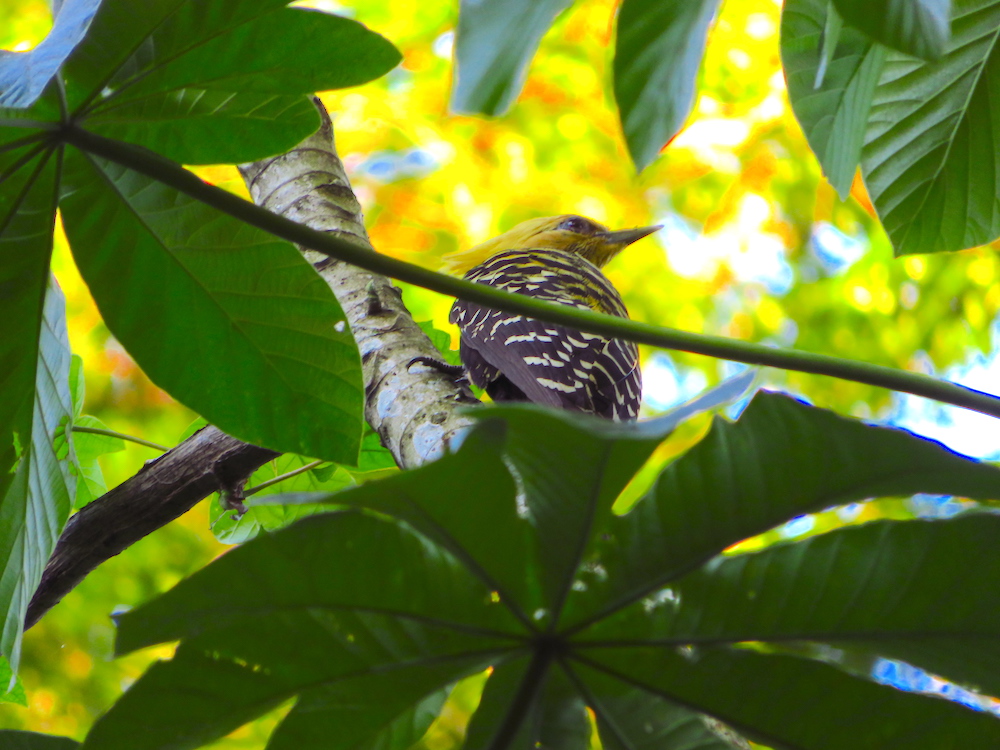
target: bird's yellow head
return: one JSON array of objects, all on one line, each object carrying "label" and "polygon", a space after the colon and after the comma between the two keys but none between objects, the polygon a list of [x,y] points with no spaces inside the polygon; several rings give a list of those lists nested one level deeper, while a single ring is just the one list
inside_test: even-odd
[{"label": "bird's yellow head", "polygon": [[540,248],[562,250],[579,254],[599,267],[603,266],[628,245],[658,230],[659,226],[613,231],[590,219],[575,215],[561,215],[532,219],[521,223],[510,230],[470,249],[445,256],[446,269],[452,272],[463,274],[497,254],[508,250]]}]

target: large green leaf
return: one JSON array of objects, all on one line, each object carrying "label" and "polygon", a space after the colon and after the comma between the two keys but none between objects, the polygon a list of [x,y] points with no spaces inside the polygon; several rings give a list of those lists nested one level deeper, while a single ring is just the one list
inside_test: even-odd
[{"label": "large green leaf", "polygon": [[342,612],[320,606],[283,611],[246,611],[235,633],[210,629],[182,644],[171,661],[155,664],[92,729],[83,747],[97,749],[193,748],[220,737],[297,695],[297,703],[273,735],[269,749],[314,747],[334,750],[363,747],[365,742],[389,741],[406,735],[400,727],[425,701],[451,682],[483,668],[498,645],[486,638],[390,615]]},{"label": "large green leaf", "polygon": [[950,29],[951,0],[831,0],[846,22],[859,29],[875,40],[904,53],[927,59],[936,59],[944,53],[949,41]]},{"label": "large green leaf", "polygon": [[77,263],[110,330],[156,383],[219,427],[245,441],[271,448],[348,463],[357,461],[362,425],[362,389],[359,354],[333,293],[294,248],[132,171],[74,154],[66,177],[69,193],[62,202],[65,227]]},{"label": "large green leaf", "polygon": [[787,0],[782,9],[781,51],[790,102],[811,148],[819,160],[825,175],[844,200],[848,197],[859,164],[873,98],[887,51],[864,34],[850,27],[843,28],[835,40],[829,38],[830,0]]},{"label": "large green leaf", "polygon": [[0,649],[16,671],[19,660],[24,619],[30,599],[41,578],[44,567],[68,517],[75,493],[76,476],[72,461],[71,425],[72,405],[69,389],[70,354],[65,321],[65,302],[62,294],[53,281],[46,294],[41,328],[32,347],[37,361],[33,371],[34,387],[30,416],[25,424],[27,430],[20,435],[20,453],[17,467],[0,503],[0,611],[3,621]]},{"label": "large green leaf", "polygon": [[[525,632],[504,608],[491,600],[489,588],[455,558],[407,528],[352,510],[309,517],[275,533],[258,537],[221,558],[159,598],[121,617],[116,649],[120,653],[161,642],[237,627],[249,611],[262,617],[270,613],[277,622],[297,610],[306,614],[314,610],[378,612],[459,632],[494,634]],[[309,560],[308,570],[302,569],[302,561]]]},{"label": "large green leaf", "polygon": [[[867,655],[910,661],[951,680],[973,685],[990,694],[1000,694],[1000,561],[993,552],[1000,529],[1000,517],[975,514],[950,521],[876,522],[754,552],[719,559],[671,584],[670,588],[596,625],[581,637],[601,641],[610,637],[671,645],[714,643],[817,641]],[[967,564],[941,562],[966,560]]]},{"label": "large green leaf", "polygon": [[659,750],[666,748],[673,750],[732,750],[733,746],[714,734],[706,722],[706,718],[687,707],[673,702],[597,671],[590,671],[583,687],[588,696],[588,702],[594,711],[603,748],[607,750]]},{"label": "large green leaf", "polygon": [[[0,339],[0,497],[11,480],[10,469],[16,460],[15,443],[26,443],[29,435],[37,365],[39,333],[48,280],[56,202],[57,160],[27,144],[0,151],[0,242],[0,315],[4,321],[4,334]],[[12,128],[0,131],[3,135],[21,134]]]},{"label": "large green leaf", "polygon": [[484,688],[479,705],[469,724],[463,747],[469,750],[485,748],[508,748],[512,750],[534,750],[541,747],[550,750],[574,750],[587,747],[591,732],[584,702],[558,666],[553,665],[540,669],[538,660],[520,657],[494,667]]},{"label": "large green leaf", "polygon": [[[454,558],[402,526],[352,511],[310,517],[288,528],[254,540],[227,555],[159,599],[122,617],[118,643],[119,651],[184,636],[186,640],[173,661],[159,666],[136,684],[88,737],[86,747],[109,748],[142,724],[147,733],[142,747],[191,747],[225,733],[297,694],[301,700],[276,736],[280,747],[331,747],[317,740],[331,723],[354,727],[346,736],[371,736],[391,730],[410,708],[454,680],[482,668],[513,641],[521,627],[490,599],[489,591]],[[370,696],[371,712],[350,711],[358,692]]]},{"label": "large green leaf", "polygon": [[596,649],[573,668],[586,683],[601,672],[683,706],[698,706],[757,742],[773,747],[815,750],[884,750],[891,747],[912,750],[961,750],[1000,746],[1000,722],[994,717],[937,698],[914,695],[857,678],[828,665],[796,657],[714,648],[683,654],[666,647],[625,647]]},{"label": "large green leaf", "polygon": [[552,24],[556,16],[572,4],[572,0],[492,0],[485,2],[474,0],[461,0],[457,36],[455,42],[455,78],[450,107],[458,112],[498,115],[506,111],[522,88],[528,65],[542,37]]},{"label": "large green leaf", "polygon": [[[979,562],[1000,532],[1000,519],[971,517],[945,522],[884,522],[836,532],[750,555],[710,558],[734,541],[807,510],[863,496],[922,490],[988,497],[1000,491],[1000,469],[970,461],[902,431],[873,427],[774,394],[760,394],[735,425],[720,421],[702,443],[666,468],[654,489],[624,518],[607,512],[616,494],[667,429],[663,423],[619,425],[519,405],[482,410],[482,419],[457,452],[426,466],[332,495],[305,494],[302,498],[356,508],[312,516],[227,554],[165,595],[121,618],[118,651],[181,638],[174,661],[156,666],[131,689],[96,727],[86,746],[110,749],[141,733],[141,748],[195,747],[292,698],[299,700],[272,739],[271,747],[320,748],[341,741],[359,748],[398,737],[394,730],[449,683],[487,665],[494,667],[467,735],[468,748],[586,748],[589,739],[583,706],[591,707],[608,747],[720,748],[734,730],[777,746],[847,750],[893,746],[963,748],[971,736],[993,740],[1000,723],[956,705],[879,685],[856,668],[881,656],[900,658],[966,682],[996,673],[1000,567]],[[789,649],[793,642],[845,649],[851,658],[837,664],[762,650]],[[569,611],[590,619],[556,616],[563,598]],[[570,586],[548,585],[570,569]],[[750,641],[759,652],[722,648]],[[651,590],[651,581],[671,580],[670,589]]]},{"label": "large green leaf", "polygon": [[704,51],[707,33],[721,0],[624,0],[619,10],[614,65],[614,91],[629,152],[640,171],[657,157],[662,148],[682,127],[693,105],[696,78]]},{"label": "large green leaf", "polygon": [[[400,518],[463,560],[523,619],[539,627],[554,626],[594,537],[603,529],[615,498],[664,437],[689,417],[740,397],[751,384],[754,374],[750,370],[663,416],[640,424],[622,424],[524,404],[475,410],[484,423],[466,441],[459,453],[424,469],[421,480],[402,477],[330,497],[328,501],[369,508]],[[470,503],[467,492],[474,486],[478,502]],[[441,493],[441,486],[456,487],[457,492]]]},{"label": "large green leaf", "polygon": [[1000,94],[1000,0],[956,0],[952,27],[953,39],[945,56],[931,64],[894,52],[888,53],[873,102],[863,153],[862,168],[868,190],[897,255],[962,249],[993,241],[1000,233],[1000,212],[996,211],[997,176],[1000,172],[1000,126],[994,104]]},{"label": "large green leaf", "polygon": [[6,750],[73,750],[79,747],[79,743],[71,738],[25,731],[11,730],[0,730],[0,745]]},{"label": "large green leaf", "polygon": [[146,4],[139,11],[128,0],[106,0],[88,36],[68,62],[70,105],[88,128],[107,136],[142,144],[178,161],[189,163],[232,163],[249,161],[287,150],[318,127],[318,115],[306,96],[314,91],[358,85],[384,74],[398,63],[401,56],[389,42],[354,21],[314,11],[283,8],[284,2],[251,3],[221,0],[192,3],[169,0]]},{"label": "large green leaf", "polygon": [[718,418],[707,438],[664,470],[649,493],[625,516],[613,518],[600,537],[597,553],[606,576],[587,575],[586,589],[571,599],[572,617],[577,620],[643,597],[669,581],[697,567],[732,544],[769,529],[797,515],[875,496],[894,496],[922,492],[959,495],[981,499],[1000,497],[1000,469],[954,454],[941,445],[900,430],[874,426],[808,406],[786,396],[762,392],[757,395],[736,424]]}]

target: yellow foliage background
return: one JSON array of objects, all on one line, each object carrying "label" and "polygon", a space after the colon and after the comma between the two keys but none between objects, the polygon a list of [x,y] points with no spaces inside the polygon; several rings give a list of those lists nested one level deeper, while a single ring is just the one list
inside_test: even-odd
[{"label": "yellow foliage background", "polygon": [[[531,66],[525,87],[510,113],[494,120],[448,113],[452,37],[458,17],[455,0],[368,0],[341,4],[317,0],[313,6],[353,17],[389,38],[405,55],[402,65],[378,82],[322,96],[335,118],[338,146],[363,206],[372,240],[379,251],[435,268],[446,253],[471,246],[531,216],[578,212],[615,228],[667,222],[667,229],[622,253],[607,269],[635,317],[649,322],[926,371],[942,370],[992,348],[991,326],[1000,305],[997,253],[989,248],[942,256],[894,259],[859,179],[845,204],[825,181],[788,106],[779,52],[780,3],[775,0],[728,0],[710,36],[696,104],[687,126],[649,169],[637,176],[624,148],[611,88],[615,1],[581,0],[556,21]],[[225,550],[209,530],[205,503],[97,570],[26,636],[21,676],[30,706],[0,705],[0,726],[82,737],[89,726],[152,659],[170,655],[169,647],[112,660],[113,626],[108,615],[117,606],[133,606],[166,589]],[[195,416],[148,381],[104,327],[61,237],[53,269],[67,294],[71,342],[87,366],[87,413],[96,414],[112,428],[172,446]],[[731,365],[700,357],[644,351],[648,416],[732,372]],[[764,381],[837,411],[869,418],[887,417],[898,404],[883,390],[831,379],[768,371]],[[0,48],[24,50],[43,38],[52,21],[42,0],[8,0],[0,6]],[[424,743],[431,748],[450,748],[475,702],[478,678],[464,685]],[[416,317],[446,330],[450,298],[407,287],[404,298]],[[134,445],[103,460],[109,487],[128,478],[157,452]],[[880,515],[906,516],[911,512],[899,501],[866,505],[849,516],[823,513],[811,531]],[[837,237],[858,253],[858,259],[838,270],[826,264],[810,239],[819,232]],[[237,731],[217,748],[260,748],[273,717]],[[658,454],[659,463],[696,439],[705,422],[686,429]],[[210,180],[244,192],[232,166],[199,170]],[[654,474],[656,463],[645,469],[636,486]],[[753,545],[780,538],[778,530]]]}]

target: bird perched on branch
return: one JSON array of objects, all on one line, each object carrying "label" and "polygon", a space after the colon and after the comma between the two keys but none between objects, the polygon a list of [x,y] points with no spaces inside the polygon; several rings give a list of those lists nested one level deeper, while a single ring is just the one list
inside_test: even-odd
[{"label": "bird perched on branch", "polygon": [[[636,419],[641,395],[641,377],[636,344],[618,339],[611,339],[458,300],[451,309],[450,320],[461,330],[460,357],[471,382],[485,389],[494,401],[526,401],[594,414],[619,421]],[[599,269],[627,246],[661,228],[654,226],[613,232],[594,221],[574,214],[532,219],[491,240],[448,258],[452,270],[465,273],[465,279],[543,300],[628,318],[621,296]]]}]

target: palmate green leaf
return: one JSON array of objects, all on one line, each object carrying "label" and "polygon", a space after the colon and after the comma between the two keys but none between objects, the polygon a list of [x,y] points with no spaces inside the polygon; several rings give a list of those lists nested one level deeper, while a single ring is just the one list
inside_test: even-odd
[{"label": "palmate green leaf", "polygon": [[[175,660],[152,668],[96,726],[86,746],[110,750],[142,736],[141,748],[196,747],[297,696],[298,702],[272,739],[270,748],[328,748],[338,726],[356,747],[377,744],[448,684],[489,664],[494,668],[468,732],[467,747],[587,747],[584,705],[592,707],[608,747],[718,748],[726,726],[772,745],[832,750],[894,746],[960,749],[976,736],[994,741],[1000,722],[951,703],[895,690],[848,671],[859,660],[887,654],[968,682],[994,669],[1000,568],[979,563],[1000,530],[1000,518],[868,525],[745,556],[707,560],[733,542],[803,511],[857,497],[919,490],[988,496],[1000,490],[1000,472],[901,431],[864,425],[774,394],[760,394],[736,424],[719,422],[704,441],[665,470],[655,488],[624,518],[605,511],[664,425],[600,423],[525,406],[488,409],[457,452],[424,467],[326,497],[356,510],[317,515],[250,542],[121,620],[118,651],[181,638]],[[843,667],[806,658],[723,647],[749,641],[764,650],[801,641],[852,649],[854,659]],[[577,566],[568,592],[556,585],[569,559]],[[608,598],[607,592],[634,591],[637,584],[651,596]],[[587,621],[557,615],[562,598],[570,614],[591,611]],[[672,579],[670,590],[648,590],[650,580]],[[987,658],[976,668],[972,650],[986,648]],[[561,512],[577,541],[554,523]],[[581,493],[581,472],[592,485]]]},{"label": "palmate green leaf", "polygon": [[[463,676],[481,670],[518,639],[523,630],[502,606],[491,600],[489,589],[450,555],[399,524],[353,511],[312,516],[286,529],[256,539],[231,552],[157,600],[121,617],[117,649],[123,651],[160,641],[186,638],[173,661],[157,666],[139,681],[94,729],[85,747],[114,748],[141,728],[142,748],[191,747],[222,735],[298,694],[299,702],[275,737],[273,747],[331,747],[329,738],[318,744],[296,744],[334,724],[356,742],[385,733],[413,706]],[[369,694],[373,714],[352,709],[359,692]]]},{"label": "palmate green leaf", "polygon": [[572,0],[492,0],[488,2],[461,0],[455,46],[455,75],[450,106],[455,112],[500,115],[508,109],[522,88],[528,65],[541,39],[558,15],[572,4]]},{"label": "palmate green leaf", "polygon": [[642,170],[655,159],[664,145],[681,129],[693,105],[696,78],[703,56],[708,29],[720,5],[720,0],[624,0],[618,13],[614,74],[614,91],[628,149],[638,169]]},{"label": "palmate green leaf", "polygon": [[591,731],[583,698],[559,668],[539,670],[537,660],[522,656],[495,666],[486,683],[478,708],[471,718],[463,747],[472,750],[484,748],[506,748],[510,750],[534,750],[539,747],[548,750],[574,750],[588,747]]},{"label": "palmate green leaf", "polygon": [[1000,212],[996,211],[998,173],[1000,169],[999,126],[993,104],[1000,95],[1000,0],[956,0],[952,28],[952,41],[946,54],[935,63],[926,63],[895,52],[888,53],[875,95],[863,151],[862,168],[868,190],[897,255],[962,249],[986,243],[1000,235]]},{"label": "palmate green leaf", "polygon": [[1000,741],[1000,720],[941,699],[906,693],[849,675],[829,665],[789,656],[760,654],[752,651],[708,648],[684,655],[669,647],[633,647],[592,649],[572,667],[585,683],[611,675],[626,685],[642,689],[685,707],[698,706],[756,742],[772,747],[818,750],[883,750],[894,747],[916,750],[959,750],[997,746]]},{"label": "palmate green leaf", "polygon": [[0,746],[7,750],[73,750],[79,747],[79,743],[71,738],[25,731],[13,730],[0,730]]},{"label": "palmate green leaf", "polygon": [[595,715],[602,745],[605,750],[659,750],[666,748],[673,750],[732,750],[733,746],[714,734],[707,725],[706,718],[682,705],[672,702],[601,673],[595,671],[588,673],[584,687]]},{"label": "palmate green leaf", "polygon": [[306,747],[327,748],[331,750],[407,750],[421,738],[433,722],[442,706],[447,693],[440,686],[456,679],[481,662],[477,656],[440,664],[417,664],[401,669],[345,680],[300,700],[272,736],[268,744],[268,750],[298,750]]},{"label": "palmate green leaf", "polygon": [[30,431],[37,362],[39,334],[48,279],[55,214],[57,160],[30,144],[13,147],[23,133],[13,128],[0,131],[0,136],[10,136],[9,148],[0,151],[0,242],[0,255],[4,260],[0,267],[0,314],[5,322],[4,334],[0,339],[0,497],[12,479],[9,471],[16,459],[15,445],[27,442]]},{"label": "palmate green leaf", "polygon": [[268,749],[300,748],[351,749],[404,737],[398,723],[412,721],[413,711],[427,700],[433,700],[445,685],[483,668],[500,645],[489,638],[394,615],[341,612],[317,605],[311,608],[289,608],[284,611],[245,611],[235,634],[212,629],[182,643],[171,661],[155,664],[92,729],[83,747],[97,749],[195,748],[220,737],[298,695],[298,701],[271,738]]},{"label": "palmate green leaf", "polygon": [[70,107],[87,128],[103,135],[141,144],[183,163],[233,163],[250,161],[287,150],[316,129],[319,117],[306,95],[315,91],[352,86],[377,78],[399,63],[400,55],[389,42],[354,21],[314,11],[284,8],[284,2],[247,3],[236,0],[210,0],[198,3],[170,0],[148,3],[139,11],[127,0],[105,0],[91,31],[67,64]]},{"label": "palmate green leaf", "polygon": [[154,382],[222,429],[248,442],[280,450],[348,463],[356,462],[361,435],[363,394],[359,354],[333,293],[294,248],[136,173],[76,154],[67,163],[67,194],[62,203],[64,223],[75,259],[109,328]]},{"label": "palmate green leaf", "polygon": [[1000,694],[1000,561],[994,553],[1000,528],[1000,517],[975,514],[949,521],[875,522],[748,554],[719,559],[671,585],[669,592],[637,604],[587,631],[586,639],[641,640],[666,644],[763,642],[784,643],[799,641],[821,642],[867,656],[900,659],[993,695]]},{"label": "palmate green leaf", "polygon": [[[527,405],[495,407],[473,411],[484,423],[468,437],[459,452],[422,469],[422,479],[415,481],[408,474],[328,498],[330,502],[371,509],[402,519],[478,571],[505,604],[534,626],[555,625],[588,546],[603,527],[615,498],[664,437],[690,416],[739,398],[753,382],[753,371],[747,371],[658,419],[628,425]],[[467,491],[474,486],[477,500],[471,504]],[[441,487],[455,488],[443,493]]]},{"label": "palmate green leaf", "polygon": [[48,288],[36,352],[35,385],[31,415],[27,423],[29,430],[24,435],[17,467],[0,503],[0,610],[3,614],[3,629],[0,638],[0,652],[6,655],[12,668],[16,670],[19,662],[23,624],[29,601],[41,577],[44,567],[67,520],[75,493],[76,480],[69,429],[73,417],[69,385],[70,354],[65,319],[65,302],[61,292],[53,282]]},{"label": "palmate green leaf", "polygon": [[28,108],[40,97],[65,60],[85,35],[101,0],[64,0],[60,5],[51,30],[44,40],[30,51],[17,53],[0,49],[0,107]]},{"label": "palmate green leaf", "polygon": [[833,43],[828,38],[828,24],[833,13],[829,0],[787,0],[783,6],[781,32],[781,54],[791,105],[811,148],[819,160],[824,174],[843,199],[848,197],[859,164],[874,93],[880,77],[887,50],[856,29],[844,26]]},{"label": "palmate green leaf", "polygon": [[920,492],[960,495],[980,499],[1000,497],[1000,469],[954,454],[938,443],[895,429],[873,426],[805,405],[788,396],[759,392],[736,424],[717,418],[707,438],[662,471],[653,488],[627,515],[610,519],[595,547],[602,575],[587,574],[583,580],[586,589],[570,599],[567,619],[578,622],[642,597],[699,566],[734,543],[763,532],[797,515],[872,497],[905,495]]},{"label": "palmate green leaf", "polygon": [[832,0],[834,6],[847,23],[859,29],[878,42],[907,54],[931,60],[940,57],[946,50],[950,35],[951,0]]},{"label": "palmate green leaf", "polygon": [[523,633],[516,620],[491,598],[489,588],[455,558],[406,527],[354,511],[342,511],[310,517],[279,531],[257,538],[223,556],[163,596],[121,617],[116,649],[120,654],[152,644],[239,627],[249,611],[261,617],[271,614],[277,622],[294,611],[382,612],[400,619],[435,625],[455,631],[491,635]]}]

